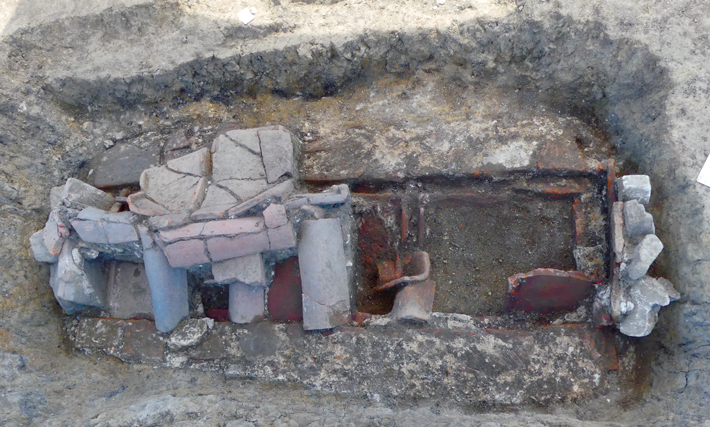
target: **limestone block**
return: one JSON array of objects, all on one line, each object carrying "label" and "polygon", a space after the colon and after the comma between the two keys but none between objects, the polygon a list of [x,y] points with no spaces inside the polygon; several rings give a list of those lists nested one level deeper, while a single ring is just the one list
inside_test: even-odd
[{"label": "limestone block", "polygon": [[189,315],[187,276],[186,270],[172,267],[162,250],[155,243],[145,227],[138,227],[143,247],[144,261],[146,275],[150,288],[156,328],[162,332],[170,332],[181,320]]},{"label": "limestone block", "polygon": [[254,287],[239,283],[229,285],[229,310],[230,320],[234,323],[243,324],[252,323],[258,320],[264,316],[264,309],[265,305],[264,298],[265,287]]},{"label": "limestone block", "polygon": [[140,318],[153,319],[152,298],[144,264],[140,263],[124,262],[112,261],[109,274],[108,291],[108,310],[112,318],[125,319]]},{"label": "limestone block", "polygon": [[74,178],[68,178],[66,183],[63,188],[61,195],[62,199],[85,206],[90,206],[105,210],[109,210],[115,201],[114,197],[92,186]]},{"label": "limestone block", "polygon": [[96,261],[85,260],[80,252],[70,240],[65,240],[57,263],[53,265],[51,271],[50,284],[59,303],[68,314],[79,310],[83,306],[105,307],[106,303],[106,278],[101,263]]},{"label": "limestone block", "polygon": [[267,180],[270,183],[274,183],[282,176],[287,174],[292,176],[294,168],[294,156],[290,133],[283,128],[278,130],[262,130],[258,131],[264,167],[265,167]]},{"label": "limestone block", "polygon": [[202,149],[181,157],[167,161],[167,165],[168,169],[180,173],[202,177],[209,175],[211,171],[211,162],[210,151],[206,148],[202,148]]},{"label": "limestone block", "polygon": [[646,212],[644,206],[640,204],[637,200],[631,200],[624,203],[623,210],[624,232],[627,237],[641,236],[655,233],[655,228],[653,218],[651,214]]},{"label": "limestone block", "polygon": [[640,203],[645,205],[649,203],[652,189],[649,176],[645,175],[627,175],[616,179],[615,184],[616,184],[618,199],[624,201],[636,200]]},{"label": "limestone block", "polygon": [[630,286],[629,295],[634,308],[629,312],[619,325],[619,330],[626,335],[636,337],[640,337],[649,335],[653,329],[658,319],[658,313],[662,306],[667,306],[671,302],[679,299],[680,295],[669,281],[663,278],[657,279],[646,276],[629,284]]},{"label": "limestone block", "polygon": [[212,272],[215,281],[221,284],[228,284],[238,282],[252,286],[266,286],[265,264],[262,253],[258,253],[232,259],[212,264]]},{"label": "limestone block", "polygon": [[44,242],[44,230],[39,230],[31,235],[30,240],[30,247],[34,257],[37,261],[41,262],[50,263],[54,263],[58,261],[58,257],[50,254]]},{"label": "limestone block", "polygon": [[633,280],[639,279],[645,275],[651,265],[662,251],[664,246],[658,237],[653,234],[649,234],[643,238],[634,250],[633,258],[626,268],[626,273],[629,278]]},{"label": "limestone block", "polygon": [[350,307],[348,283],[340,219],[321,219],[319,220],[306,220],[302,224],[300,241],[298,245],[299,261],[302,283],[304,330],[310,330],[328,329],[338,326],[346,321],[350,313]]}]

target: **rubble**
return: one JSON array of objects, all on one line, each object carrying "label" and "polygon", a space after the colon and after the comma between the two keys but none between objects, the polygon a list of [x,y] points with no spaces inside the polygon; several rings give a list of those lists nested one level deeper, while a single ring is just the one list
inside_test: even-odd
[{"label": "rubble", "polygon": [[58,256],[55,256],[50,253],[45,244],[44,237],[44,230],[39,230],[31,235],[30,240],[30,247],[34,257],[37,261],[41,262],[50,263],[54,263],[58,261]]},{"label": "rubble", "polygon": [[61,195],[61,199],[73,204],[85,207],[93,207],[104,210],[109,210],[115,202],[114,197],[92,186],[74,178],[68,178],[63,188]]},{"label": "rubble", "polygon": [[669,281],[663,278],[656,279],[645,276],[628,284],[627,284],[630,301],[633,305],[619,325],[619,330],[626,335],[636,337],[641,337],[649,335],[653,329],[658,319],[658,313],[661,307],[669,305],[671,301],[676,301],[680,299],[680,295]]}]

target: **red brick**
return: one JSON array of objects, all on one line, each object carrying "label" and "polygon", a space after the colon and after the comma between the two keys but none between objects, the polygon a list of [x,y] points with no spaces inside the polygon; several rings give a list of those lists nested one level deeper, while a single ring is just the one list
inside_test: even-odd
[{"label": "red brick", "polygon": [[268,292],[268,309],[272,318],[281,321],[300,321],[303,319],[302,306],[302,289],[299,266],[297,257],[291,257],[275,266],[275,273],[274,278]]},{"label": "red brick", "polygon": [[595,282],[578,271],[571,271],[567,272],[553,269],[535,269],[528,273],[520,273],[508,278],[508,308],[530,312],[547,313],[570,308],[589,297],[593,286]]},{"label": "red brick", "polygon": [[180,241],[167,245],[163,250],[171,266],[175,268],[183,268],[205,263],[209,263],[210,261],[205,252],[203,240],[192,239],[192,240]]}]

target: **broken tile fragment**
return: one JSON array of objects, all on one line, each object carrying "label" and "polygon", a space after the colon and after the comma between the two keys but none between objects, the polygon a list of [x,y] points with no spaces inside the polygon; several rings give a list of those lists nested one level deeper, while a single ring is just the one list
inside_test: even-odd
[{"label": "broken tile fragment", "polygon": [[65,240],[57,263],[51,266],[50,284],[57,300],[67,313],[72,313],[79,310],[82,306],[105,307],[106,303],[106,278],[100,262],[84,259],[80,252],[70,240]]},{"label": "broken tile fragment", "polygon": [[649,234],[644,237],[634,250],[633,257],[631,261],[626,267],[625,271],[628,277],[633,280],[639,279],[645,275],[651,265],[659,255],[663,249],[663,244],[657,236],[653,234]]},{"label": "broken tile fragment", "polygon": [[206,184],[199,177],[177,173],[170,170],[164,166],[150,168],[144,171],[141,177],[141,188],[145,193],[148,198],[164,208],[170,213],[178,213],[187,211],[192,208],[191,204],[197,199],[202,199],[205,193],[197,194],[201,191],[205,191],[206,187],[200,188]]},{"label": "broken tile fragment", "polygon": [[229,285],[229,311],[230,319],[233,323],[242,324],[252,323],[264,317],[264,287],[254,287],[239,283]]},{"label": "broken tile fragment", "polygon": [[629,284],[629,294],[633,307],[619,325],[619,330],[626,335],[636,337],[641,337],[649,335],[653,329],[658,319],[658,314],[662,306],[667,306],[673,301],[680,299],[680,294],[676,291],[671,282],[663,278],[656,279],[646,276]]},{"label": "broken tile fragment", "polygon": [[616,179],[616,186],[618,198],[621,201],[628,201],[635,200],[644,205],[649,203],[652,190],[649,175],[627,175]]},{"label": "broken tile fragment", "polygon": [[202,236],[210,237],[215,236],[230,236],[243,234],[256,233],[264,230],[265,228],[263,219],[259,217],[246,217],[244,218],[239,218],[206,222],[203,230],[201,233]]},{"label": "broken tile fragment", "polygon": [[162,249],[170,265],[175,268],[185,268],[201,264],[206,264],[210,262],[210,259],[205,252],[204,241],[197,239],[190,240],[179,241],[167,245]]},{"label": "broken tile fragment", "polygon": [[312,330],[331,329],[347,321],[350,314],[350,305],[346,261],[344,253],[342,233],[340,219],[305,220],[302,224],[301,231],[302,235],[298,245],[299,263],[303,292],[303,306],[304,330]]},{"label": "broken tile fragment", "polygon": [[613,253],[615,262],[621,262],[624,251],[624,245],[625,245],[623,232],[624,228],[623,210],[624,202],[614,202],[612,206],[611,219],[611,240]]},{"label": "broken tile fragment", "polygon": [[167,167],[171,170],[180,173],[202,177],[209,175],[211,170],[211,161],[210,152],[207,148],[203,148],[187,155],[167,161]]},{"label": "broken tile fragment", "polygon": [[115,201],[114,197],[92,186],[74,178],[68,178],[66,183],[63,188],[61,195],[62,199],[85,206],[92,206],[104,210],[109,210]]},{"label": "broken tile fragment", "polygon": [[218,183],[225,180],[236,179],[251,179],[253,180],[266,178],[266,173],[260,156],[253,153],[244,147],[238,146],[228,139],[219,139],[219,143],[216,144],[212,162],[213,172],[213,181]]},{"label": "broken tile fragment", "polygon": [[412,283],[399,290],[395,298],[394,305],[390,315],[397,320],[404,320],[426,322],[431,318],[436,286],[433,281],[428,279],[424,281]]},{"label": "broken tile fragment", "polygon": [[57,210],[50,211],[50,214],[43,230],[43,235],[44,243],[51,256],[58,256],[62,249],[66,237],[69,236],[69,229],[64,224]]},{"label": "broken tile fragment", "polygon": [[262,253],[257,253],[233,259],[212,263],[212,272],[215,281],[221,284],[228,284],[238,282],[252,286],[266,286],[265,264]]},{"label": "broken tile fragment", "polygon": [[251,254],[263,252],[269,250],[269,241],[266,230],[256,233],[238,235],[234,237],[215,237],[207,240],[207,247],[209,255],[213,262],[240,257]]},{"label": "broken tile fragment", "polygon": [[567,272],[553,269],[542,268],[534,270],[528,273],[520,273],[510,277],[508,281],[508,307],[514,309],[529,312],[547,313],[571,308],[588,297],[595,282],[578,271],[571,271]]},{"label": "broken tile fragment", "polygon": [[276,228],[285,225],[288,221],[288,220],[284,206],[279,204],[270,204],[263,212],[263,214],[267,228]]},{"label": "broken tile fragment", "polygon": [[197,221],[212,220],[220,219],[224,217],[227,211],[239,203],[239,200],[234,197],[230,192],[213,183],[207,188],[206,195],[199,209],[194,212],[191,216],[192,219]]},{"label": "broken tile fragment", "polygon": [[128,185],[135,185],[139,183],[140,176],[143,171],[159,162],[159,146],[156,144],[152,144],[146,147],[140,147],[130,144],[119,143],[110,149],[102,153],[91,161],[91,167],[95,172],[90,176],[92,185],[98,188],[105,188]]},{"label": "broken tile fragment", "polygon": [[226,136],[230,139],[238,144],[247,148],[251,151],[257,154],[261,154],[261,150],[259,138],[257,129],[247,129],[245,130],[233,130],[226,132]]},{"label": "broken tile fragment", "polygon": [[642,236],[655,233],[655,228],[653,218],[651,214],[646,212],[644,206],[636,200],[631,200],[624,203],[623,208],[624,232],[627,237]]},{"label": "broken tile fragment", "polygon": [[111,265],[107,292],[108,298],[108,310],[112,318],[125,319],[138,318],[153,319],[152,298],[144,264],[138,263],[114,261]]},{"label": "broken tile fragment", "polygon": [[39,230],[31,235],[29,240],[31,250],[35,259],[40,262],[50,263],[54,263],[58,261],[58,256],[51,255],[46,246],[44,240],[44,230]]},{"label": "broken tile fragment", "polygon": [[275,202],[282,202],[293,192],[294,188],[293,180],[289,180],[282,183],[278,184],[255,197],[234,207],[228,211],[228,216],[238,216],[243,214],[253,208],[260,206],[265,206],[270,203]]},{"label": "broken tile fragment", "polygon": [[145,216],[166,216],[172,214],[169,210],[162,206],[147,198],[146,194],[143,192],[138,192],[128,196],[127,202],[129,206],[130,211]]},{"label": "broken tile fragment", "polygon": [[258,131],[262,156],[268,183],[275,183],[282,175],[293,175],[294,165],[293,145],[291,139],[290,133],[283,128],[278,130],[262,130]]},{"label": "broken tile fragment", "polygon": [[170,332],[181,320],[189,315],[187,276],[186,270],[172,267],[161,248],[157,246],[146,228],[140,227],[139,231],[143,247],[145,271],[150,287],[156,329],[162,332]]},{"label": "broken tile fragment", "polygon": [[174,350],[180,350],[195,346],[201,343],[206,337],[208,332],[214,325],[214,319],[201,318],[199,319],[184,319],[179,324],[171,333],[167,341],[168,347]]},{"label": "broken tile fragment", "polygon": [[167,243],[171,243],[179,240],[192,239],[196,238],[200,236],[205,226],[205,223],[192,223],[182,227],[160,231],[158,234],[161,240]]},{"label": "broken tile fragment", "polygon": [[258,195],[265,191],[271,187],[265,179],[229,179],[218,182],[218,185],[228,190],[233,194],[241,201],[245,201]]},{"label": "broken tile fragment", "polygon": [[292,225],[289,223],[276,228],[269,228],[267,231],[270,244],[270,250],[281,250],[295,247],[297,245],[295,232]]},{"label": "broken tile fragment", "polygon": [[303,194],[298,194],[293,197],[300,198],[306,198],[308,202],[314,205],[326,205],[341,204],[350,199],[350,192],[347,184],[340,184],[334,186],[327,191],[321,193]]},{"label": "broken tile fragment", "polygon": [[300,321],[303,319],[302,296],[302,288],[300,274],[297,257],[292,257],[275,265],[274,277],[268,291],[268,311],[272,318],[278,321]]}]

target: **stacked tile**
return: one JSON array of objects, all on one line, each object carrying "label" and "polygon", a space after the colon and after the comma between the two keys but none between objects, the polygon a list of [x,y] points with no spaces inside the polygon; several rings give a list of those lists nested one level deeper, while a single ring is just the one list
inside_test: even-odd
[{"label": "stacked tile", "polygon": [[663,244],[655,234],[653,218],[645,209],[644,205],[649,203],[652,191],[649,177],[645,175],[629,175],[616,179],[617,196],[620,201],[612,205],[611,220],[613,256],[610,302],[610,314],[623,334],[638,337],[649,335],[657,321],[660,308],[681,297],[668,280],[661,278],[657,279],[647,276],[648,270],[663,249]]}]

